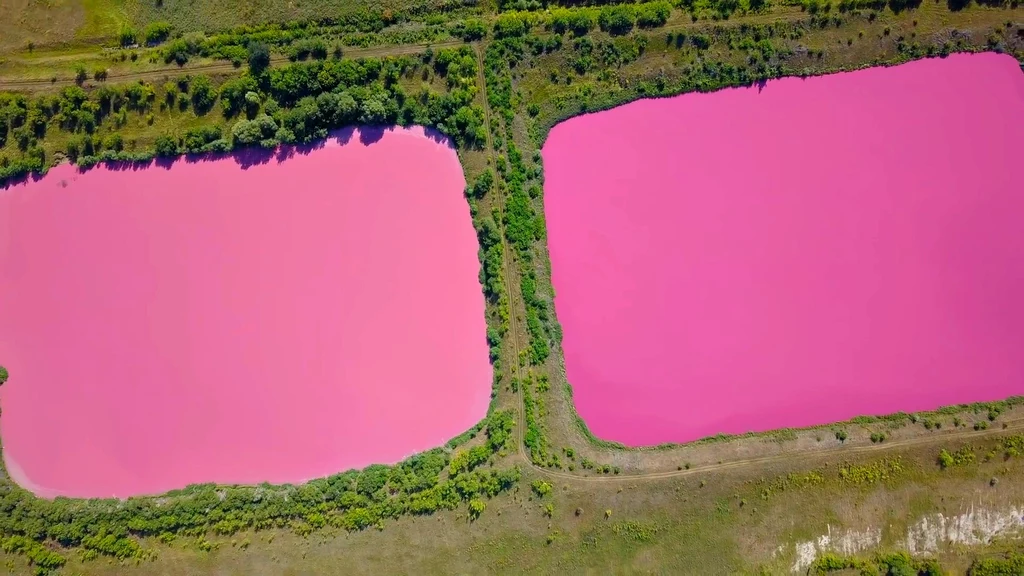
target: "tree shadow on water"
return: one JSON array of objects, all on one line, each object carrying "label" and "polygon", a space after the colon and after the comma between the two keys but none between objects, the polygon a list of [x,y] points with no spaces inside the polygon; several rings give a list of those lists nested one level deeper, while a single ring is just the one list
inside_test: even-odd
[{"label": "tree shadow on water", "polygon": [[[379,143],[387,132],[409,128],[422,131],[422,134],[435,143],[445,145],[448,149],[455,150],[453,141],[436,129],[418,126],[403,127],[398,125],[368,126],[364,125],[347,127],[332,131],[326,137],[310,143],[293,145],[283,144],[275,148],[251,147],[241,148],[225,152],[190,153],[174,157],[160,157],[144,160],[118,159],[104,160],[90,165],[75,165],[77,173],[82,175],[98,165],[112,171],[135,171],[158,167],[169,170],[179,161],[189,164],[218,161],[230,159],[244,170],[257,166],[265,165],[275,161],[280,164],[298,156],[305,156],[323,148],[332,140],[341,145],[350,144],[355,137],[364,147]],[[45,178],[46,174],[33,173],[9,179],[0,184],[0,190],[31,181],[36,182]]]}]

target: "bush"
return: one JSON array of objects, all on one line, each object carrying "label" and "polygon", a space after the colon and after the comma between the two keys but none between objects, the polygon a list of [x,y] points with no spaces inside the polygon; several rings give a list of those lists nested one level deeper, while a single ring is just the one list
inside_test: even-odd
[{"label": "bush", "polygon": [[640,4],[637,9],[637,24],[643,28],[650,28],[664,26],[671,14],[671,5],[667,2],[663,1]]},{"label": "bush", "polygon": [[[275,120],[266,114],[263,114],[252,120],[241,120],[232,127],[232,136],[236,145],[245,146],[262,145],[266,141],[274,138],[278,130],[278,125]],[[266,147],[272,147],[277,144],[271,144]]]},{"label": "bush", "polygon": [[601,29],[604,31],[614,35],[620,35],[625,34],[632,30],[636,22],[636,10],[633,5],[624,4],[607,6],[601,9],[598,20]]},{"label": "bush", "polygon": [[213,89],[209,78],[205,76],[197,76],[191,83],[191,102],[197,114],[202,115],[209,111],[213,106],[216,100],[216,94]]},{"label": "bush", "polygon": [[495,21],[494,28],[495,37],[500,38],[514,37],[526,35],[529,31],[530,27],[529,14],[513,12],[507,12],[499,15]]},{"label": "bush", "polygon": [[168,158],[176,156],[179,154],[179,148],[176,139],[167,135],[162,135],[157,138],[154,145],[156,156],[161,157]]},{"label": "bush", "polygon": [[942,469],[946,469],[952,467],[954,463],[953,457],[946,449],[942,449],[938,456],[938,463]]},{"label": "bush", "polygon": [[137,43],[137,34],[134,29],[126,27],[127,28],[122,28],[118,35],[118,39],[120,46],[127,47]]},{"label": "bush", "polygon": [[222,139],[222,133],[220,128],[215,126],[202,126],[187,130],[183,138],[183,142],[182,146],[185,152],[190,153],[200,153],[210,151],[207,145]]},{"label": "bush", "polygon": [[247,104],[246,98],[248,93],[255,91],[257,87],[254,79],[248,75],[243,75],[242,77],[226,81],[220,88],[220,97],[224,115],[229,118],[234,116],[243,110]]},{"label": "bush", "polygon": [[485,502],[478,498],[474,498],[469,501],[468,506],[470,518],[476,520],[483,513],[486,508]]},{"label": "bush", "polygon": [[551,493],[552,489],[552,485],[544,481],[540,480],[535,480],[531,485],[531,489],[541,498]]},{"label": "bush", "polygon": [[165,41],[170,36],[171,30],[171,25],[167,22],[153,22],[146,26],[144,33],[145,42],[150,45],[158,44]]},{"label": "bush", "polygon": [[451,32],[453,36],[458,37],[467,42],[479,40],[483,39],[486,35],[486,26],[482,19],[475,18],[471,18],[453,25]]},{"label": "bush", "polygon": [[8,380],[9,376],[8,370],[4,366],[0,365],[0,385],[3,385]]},{"label": "bush", "polygon": [[552,14],[549,24],[552,31],[559,34],[570,32],[577,36],[585,35],[598,25],[593,10],[587,9],[556,9]]}]

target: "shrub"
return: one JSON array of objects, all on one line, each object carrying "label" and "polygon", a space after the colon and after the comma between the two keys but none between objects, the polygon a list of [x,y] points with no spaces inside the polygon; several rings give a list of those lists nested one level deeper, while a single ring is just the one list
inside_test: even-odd
[{"label": "shrub", "polygon": [[531,488],[538,496],[542,498],[548,494],[552,491],[552,485],[544,481],[540,480],[536,480],[531,484]]},{"label": "shrub", "polygon": [[650,28],[663,26],[667,21],[671,13],[671,5],[665,1],[660,1],[638,5],[636,13],[636,18],[638,26],[645,28]]},{"label": "shrub", "polygon": [[628,33],[632,29],[636,22],[636,9],[631,5],[621,4],[623,5],[613,5],[607,6],[601,9],[598,20],[601,29],[611,34],[619,35]]},{"label": "shrub", "polygon": [[835,432],[835,436],[837,440],[839,440],[842,444],[848,437],[848,433],[844,430],[836,430]]},{"label": "shrub", "polygon": [[586,9],[556,9],[552,14],[549,24],[552,31],[558,34],[562,34],[566,32],[571,32],[577,36],[585,35],[598,25],[593,11]]},{"label": "shrub", "polygon": [[529,15],[524,13],[510,12],[499,14],[495,21],[494,28],[495,37],[500,38],[523,36],[529,32],[530,26]]},{"label": "shrub", "polygon": [[213,89],[208,77],[204,76],[197,76],[191,83],[191,102],[197,114],[202,115],[209,111],[213,106],[216,100],[216,94]]},{"label": "shrub", "polygon": [[9,376],[8,370],[4,366],[0,365],[0,385],[3,385],[8,380]]},{"label": "shrub", "polygon": [[486,26],[482,19],[472,18],[456,24],[452,27],[452,35],[458,37],[467,42],[483,39],[486,35]]},{"label": "shrub", "polygon": [[949,468],[953,466],[953,458],[951,454],[946,450],[942,449],[938,456],[938,462],[941,468],[945,469]]},{"label": "shrub", "polygon": [[474,498],[469,501],[468,505],[470,518],[476,520],[483,513],[486,508],[486,503],[478,498]]},{"label": "shrub", "polygon": [[245,146],[250,146],[260,144],[265,140],[273,138],[278,130],[278,126],[274,119],[264,113],[252,120],[241,120],[235,124],[232,130],[232,136],[236,145]]},{"label": "shrub", "polygon": [[122,28],[118,35],[118,39],[120,46],[127,47],[137,43],[137,34],[134,29],[127,27],[126,28]]},{"label": "shrub", "polygon": [[171,26],[168,22],[153,22],[146,26],[144,33],[145,42],[148,44],[153,45],[163,42],[170,36]]},{"label": "shrub", "polygon": [[167,158],[177,156],[179,153],[179,147],[176,139],[167,135],[162,135],[157,138],[155,142],[155,152],[158,157],[163,157]]}]

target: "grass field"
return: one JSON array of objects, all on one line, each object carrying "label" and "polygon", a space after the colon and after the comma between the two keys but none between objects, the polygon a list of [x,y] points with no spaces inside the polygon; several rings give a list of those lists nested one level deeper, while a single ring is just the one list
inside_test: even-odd
[{"label": "grass field", "polygon": [[421,19],[454,11],[471,12],[475,3],[466,4],[449,0],[303,0],[288,2],[277,0],[229,0],[214,2],[189,0],[0,0],[0,52],[26,48],[30,42],[37,46],[95,44],[112,39],[125,27],[140,29],[153,22],[169,22],[178,32],[215,31],[246,25],[339,19],[369,11],[377,11],[387,14],[407,14]]},{"label": "grass field", "polygon": [[[527,192],[543,180],[537,153],[547,130],[561,119],[642,97],[745,83],[752,79],[797,74],[813,75],[958,51],[1003,50],[1024,63],[1024,8],[971,6],[952,12],[945,3],[927,2],[912,10],[860,9],[811,13],[788,3],[723,19],[693,18],[676,9],[665,26],[614,37],[597,29],[585,36],[601,56],[588,58],[572,34],[557,35],[539,25],[524,40],[487,38],[472,45],[479,66],[473,102],[484,108],[488,130],[485,147],[459,150],[469,183],[490,169],[496,180],[473,205],[477,219],[491,216],[500,228],[501,295],[488,303],[488,324],[501,334],[497,407],[516,410],[515,449],[491,465],[519,465],[524,476],[512,493],[486,499],[486,510],[473,521],[465,508],[384,522],[383,528],[349,532],[330,526],[306,535],[299,525],[219,536],[211,532],[141,540],[156,558],[142,562],[70,553],[66,574],[155,574],[572,573],[782,574],[809,569],[799,558],[828,551],[869,560],[877,553],[909,550],[939,559],[950,574],[964,574],[976,558],[1023,550],[1013,539],[1023,492],[1019,440],[1005,441],[1024,432],[1024,408],[1018,401],[883,418],[865,418],[803,430],[786,430],[647,449],[628,449],[591,437],[575,414],[561,359],[544,238],[516,236],[516,226],[542,218],[541,196]],[[0,28],[0,82],[43,78],[30,91],[45,95],[58,91],[76,65],[110,66],[110,80],[84,83],[91,94],[103,85],[144,82],[154,88],[156,107],[100,122],[95,137],[122,136],[127,150],[150,150],[157,138],[201,126],[232,127],[219,102],[202,114],[186,103],[163,106],[177,78],[215,72],[214,85],[245,73],[227,62],[198,59],[181,68],[150,61],[143,50],[135,63],[114,58],[99,46],[124,26],[165,18],[181,29],[218,29],[248,22],[322,17],[325,12],[360,9],[363,3],[263,1],[235,11],[236,3],[164,2],[163,8],[135,2],[53,3],[0,1]],[[429,64],[416,65],[397,81],[404,91],[445,91],[445,81]],[[39,142],[50,159],[62,159],[70,141],[83,136],[53,128]],[[24,555],[0,551],[0,573],[32,574]],[[424,52],[422,44],[346,51],[346,57]],[[937,531],[938,515],[965,529],[962,534]],[[0,154],[11,159],[21,153],[11,137]],[[940,465],[940,450],[959,455],[952,464]],[[738,74],[711,83],[709,70]],[[30,40],[40,46],[29,54],[24,47]],[[279,56],[272,66],[287,66]]]}]

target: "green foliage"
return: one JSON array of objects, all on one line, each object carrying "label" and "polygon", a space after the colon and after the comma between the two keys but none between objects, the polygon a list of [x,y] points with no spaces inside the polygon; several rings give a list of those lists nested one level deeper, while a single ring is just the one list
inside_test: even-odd
[{"label": "green foliage", "polygon": [[138,35],[136,31],[130,27],[126,27],[121,29],[118,35],[118,42],[121,47],[127,47],[137,43]]},{"label": "green foliage", "polygon": [[36,568],[36,574],[47,574],[60,568],[66,563],[66,557],[50,550],[41,544],[29,538],[19,535],[14,535],[4,538],[0,538],[0,549],[9,554],[19,554],[25,556],[30,564]]},{"label": "green foliage", "polygon": [[301,60],[305,60],[310,57],[321,60],[327,58],[329,50],[327,43],[323,38],[304,38],[297,40],[291,44],[288,56],[292,61]]},{"label": "green foliage", "polygon": [[847,431],[843,429],[835,430],[835,438],[841,442],[845,442],[848,437]]},{"label": "green foliage", "polygon": [[267,45],[259,42],[253,41],[248,44],[247,49],[247,60],[250,71],[255,77],[261,74],[270,64],[270,53]]},{"label": "green foliage", "polygon": [[875,574],[883,576],[940,576],[944,573],[936,560],[932,558],[916,559],[905,552],[901,552],[876,555],[873,559],[867,560],[826,552],[816,558],[809,568],[808,573],[814,575],[824,575],[834,572],[850,570],[855,570],[863,574]]},{"label": "green foliage", "polygon": [[474,498],[469,501],[468,506],[469,514],[471,519],[477,519],[483,513],[486,508],[486,503],[482,500],[478,498]]},{"label": "green foliage", "polygon": [[274,119],[264,113],[252,120],[241,120],[235,124],[232,130],[232,136],[233,140],[237,146],[247,146],[262,145],[269,148],[275,147],[278,143],[275,137],[278,129],[278,125]]},{"label": "green foliage", "polygon": [[1002,557],[992,558],[987,558],[974,561],[967,572],[968,576],[1018,576],[1024,573],[1024,554],[1013,552]]},{"label": "green foliage", "polygon": [[945,449],[940,450],[937,461],[941,468],[946,469],[953,467],[959,467],[974,463],[976,460],[976,456],[974,450],[971,446],[965,446],[951,453]]},{"label": "green foliage", "polygon": [[204,76],[198,76],[193,79],[190,85],[191,95],[191,101],[197,114],[201,115],[206,113],[212,108],[216,101],[217,94],[214,90],[208,77]]},{"label": "green foliage", "polygon": [[452,26],[451,32],[453,36],[460,38],[467,42],[477,41],[486,37],[487,31],[486,25],[483,20],[476,18],[473,18],[458,22]]},{"label": "green foliage", "polygon": [[613,533],[629,541],[640,543],[649,543],[654,541],[659,531],[658,525],[653,523],[634,521],[626,521],[617,523],[612,526]]},{"label": "green foliage", "polygon": [[571,32],[577,36],[582,36],[594,29],[597,25],[597,10],[588,8],[558,8],[552,11],[548,23],[548,27],[555,33],[560,34]]},{"label": "green foliage", "polygon": [[671,5],[666,1],[658,1],[638,5],[636,13],[636,21],[638,26],[642,28],[650,28],[659,27],[665,25],[671,13]]},{"label": "green foliage", "polygon": [[0,385],[5,384],[9,377],[8,369],[0,364]]},{"label": "green foliage", "polygon": [[894,480],[902,475],[907,470],[900,456],[895,456],[882,459],[871,463],[859,465],[847,464],[841,464],[839,471],[839,479],[846,483],[856,485],[867,485]]},{"label": "green foliage", "polygon": [[159,157],[170,158],[178,155],[180,151],[177,140],[173,137],[168,135],[162,135],[156,138],[154,146],[155,154]]},{"label": "green foliage", "polygon": [[636,8],[629,4],[607,5],[601,9],[598,19],[601,30],[613,34],[625,34],[632,30],[637,20]]},{"label": "green foliage", "polygon": [[523,36],[530,30],[532,18],[532,15],[526,12],[507,12],[499,14],[494,23],[494,34],[496,38],[503,38]]},{"label": "green foliage", "polygon": [[143,34],[145,42],[150,45],[160,44],[168,39],[171,33],[172,29],[171,23],[161,21],[159,22],[153,22],[147,25]]},{"label": "green foliage", "polygon": [[547,482],[540,480],[536,480],[531,484],[531,488],[536,495],[542,498],[547,495],[550,494],[553,488],[552,485]]},{"label": "green foliage", "polygon": [[220,128],[215,126],[200,126],[186,131],[182,140],[182,148],[185,153],[193,153],[220,152],[226,148],[230,149],[229,143],[222,139],[222,133]]}]

